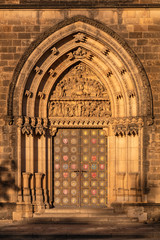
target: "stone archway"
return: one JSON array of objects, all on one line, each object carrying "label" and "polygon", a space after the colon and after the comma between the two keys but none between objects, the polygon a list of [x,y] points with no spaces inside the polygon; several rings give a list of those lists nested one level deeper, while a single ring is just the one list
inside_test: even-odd
[{"label": "stone archway", "polygon": [[[10,87],[10,95],[8,103],[8,118],[11,124],[13,122],[17,125],[18,149],[17,153],[18,171],[17,183],[20,189],[18,196],[18,206],[21,206],[21,214],[28,212],[31,216],[33,206],[35,211],[46,207],[53,201],[52,190],[52,146],[53,138],[59,128],[99,128],[104,130],[108,145],[107,151],[108,159],[108,172],[113,173],[108,175],[108,204],[115,202],[141,202],[144,198],[144,184],[145,176],[143,168],[143,144],[144,126],[152,121],[152,101],[151,92],[146,74],[139,60],[125,42],[118,35],[108,28],[100,23],[80,16],[67,20],[52,28],[37,41],[24,56],[22,60],[15,71],[12,85]],[[78,69],[82,71],[77,72],[77,80],[75,81],[73,72]],[[78,106],[76,110],[73,105]],[[60,110],[63,104],[63,111]],[[75,85],[72,91],[72,85]],[[78,104],[74,104],[76,100]]]}]

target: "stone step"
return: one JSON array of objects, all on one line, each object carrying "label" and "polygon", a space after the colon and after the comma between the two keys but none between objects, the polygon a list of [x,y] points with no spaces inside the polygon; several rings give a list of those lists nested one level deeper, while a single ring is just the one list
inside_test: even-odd
[{"label": "stone step", "polygon": [[63,217],[55,216],[39,215],[41,216],[34,215],[34,218],[30,221],[35,222],[42,222],[40,223],[47,222],[51,222],[65,224],[69,224],[73,223],[74,224],[79,223],[84,224],[88,223],[105,224],[112,224],[121,225],[125,224],[129,225],[134,223],[134,224],[138,222],[133,222],[128,218],[126,216],[122,217],[111,217],[113,218],[105,217],[77,217],[73,216]]},{"label": "stone step", "polygon": [[129,224],[134,222],[138,220],[134,219],[133,221],[124,214],[115,213],[113,208],[106,208],[102,209],[94,208],[77,208],[73,209],[69,208],[54,208],[52,209],[47,209],[42,213],[34,213],[33,218],[35,220],[44,221],[48,222],[47,221],[63,223],[76,223],[80,222],[80,223],[84,222],[84,223],[88,222],[95,223],[112,223],[121,224],[125,223]]},{"label": "stone step", "polygon": [[[133,222],[124,214],[110,213],[108,214],[104,212],[83,212],[83,211],[79,213],[80,212],[73,212],[75,211],[69,212],[56,211],[54,212],[53,210],[51,211],[48,210],[43,213],[34,213],[33,218],[38,220],[38,219],[42,221],[45,220],[45,221],[60,222],[66,223],[75,222],[94,222],[119,223],[126,223]],[[134,221],[135,223],[136,219],[134,219]]]},{"label": "stone step", "polygon": [[121,215],[117,214],[109,215],[102,213],[104,214],[88,213],[46,213],[40,214],[36,213],[35,212],[34,217],[42,216],[46,218],[49,217],[67,218],[67,217],[70,218],[74,217],[77,218],[81,218],[85,217],[92,218],[98,218],[98,217],[111,219],[116,218],[116,219],[123,218],[127,218],[127,216],[126,215],[122,215],[121,213]]},{"label": "stone step", "polygon": [[45,213],[54,213],[52,214],[59,213],[96,213],[103,214],[101,213],[106,214],[112,214],[114,213],[114,209],[112,208],[99,208],[101,209],[95,208],[74,208],[76,209],[70,208],[65,208],[67,209],[63,208],[64,209],[60,208],[53,208],[51,209],[45,209]]}]

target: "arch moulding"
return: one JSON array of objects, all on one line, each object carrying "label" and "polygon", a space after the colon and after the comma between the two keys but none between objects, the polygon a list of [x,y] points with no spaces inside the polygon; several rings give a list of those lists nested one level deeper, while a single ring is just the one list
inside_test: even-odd
[{"label": "arch moulding", "polygon": [[[108,171],[114,174],[108,176],[108,205],[114,202],[132,202],[143,201],[145,193],[144,192],[143,149],[143,125],[152,123],[152,97],[149,82],[143,66],[135,54],[121,37],[102,23],[87,18],[82,16],[77,16],[59,23],[40,36],[30,47],[25,53],[16,68],[10,88],[8,103],[8,120],[10,124],[14,123],[17,127],[18,145],[17,163],[18,162],[18,172],[17,183],[19,187],[18,200],[19,203],[25,203],[36,206],[35,211],[44,208],[53,202],[52,169],[52,141],[59,128],[99,128],[104,130],[107,141]],[[29,211],[24,209],[22,212]]]}]

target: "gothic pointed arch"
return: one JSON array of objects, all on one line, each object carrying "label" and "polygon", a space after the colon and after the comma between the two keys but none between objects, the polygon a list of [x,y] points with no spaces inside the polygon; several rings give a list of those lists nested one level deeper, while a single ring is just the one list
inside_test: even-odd
[{"label": "gothic pointed arch", "polygon": [[[129,47],[125,41],[109,28],[98,22],[82,16],[77,16],[62,22],[50,29],[45,33],[36,41],[32,45],[23,56],[16,68],[10,88],[8,103],[8,114],[10,117],[22,115],[28,115],[27,105],[32,104],[32,109],[36,108],[35,104],[39,101],[35,99],[43,95],[39,92],[44,92],[45,86],[51,87],[48,80],[52,78],[54,82],[59,77],[59,73],[65,71],[65,66],[69,66],[80,60],[91,66],[91,68],[96,70],[108,87],[113,104],[113,117],[122,116],[120,117],[137,116],[146,116],[152,119],[152,97],[148,79],[141,63],[134,53]],[[31,113],[30,117],[35,117],[35,113]],[[45,99],[51,94],[47,92]],[[54,70],[54,74],[50,72]],[[28,96],[28,100],[26,100],[27,94]],[[134,109],[130,104],[134,105]],[[40,99],[39,104],[42,104]]]},{"label": "gothic pointed arch", "polygon": [[[8,103],[8,116],[10,120],[14,119],[14,123],[17,127],[17,141],[18,149],[17,153],[18,173],[17,181],[20,191],[18,201],[34,204],[43,207],[53,201],[53,180],[53,164],[55,160],[53,142],[58,131],[64,129],[86,129],[91,133],[91,129],[98,129],[93,134],[103,135],[103,139],[94,139],[93,143],[100,142],[107,143],[105,157],[106,165],[100,165],[99,171],[106,169],[104,186],[108,187],[105,203],[109,204],[116,201],[121,202],[141,202],[144,198],[144,184],[146,176],[144,167],[144,126],[152,122],[152,96],[148,78],[140,61],[124,40],[118,35],[106,26],[99,22],[82,16],[78,16],[63,21],[50,29],[37,39],[25,53],[16,68],[10,88]],[[99,152],[103,148],[99,148],[95,151]],[[69,140],[63,139],[65,144]],[[59,164],[54,167],[59,169]],[[93,155],[91,159],[97,159]],[[94,173],[92,177],[98,176]],[[61,146],[57,146],[59,151]]]}]

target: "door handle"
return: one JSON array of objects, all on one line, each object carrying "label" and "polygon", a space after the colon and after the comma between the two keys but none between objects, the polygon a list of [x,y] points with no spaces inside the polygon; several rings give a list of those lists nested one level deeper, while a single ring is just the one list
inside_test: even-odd
[{"label": "door handle", "polygon": [[81,171],[78,170],[74,171],[76,174],[78,176],[80,172]]}]

